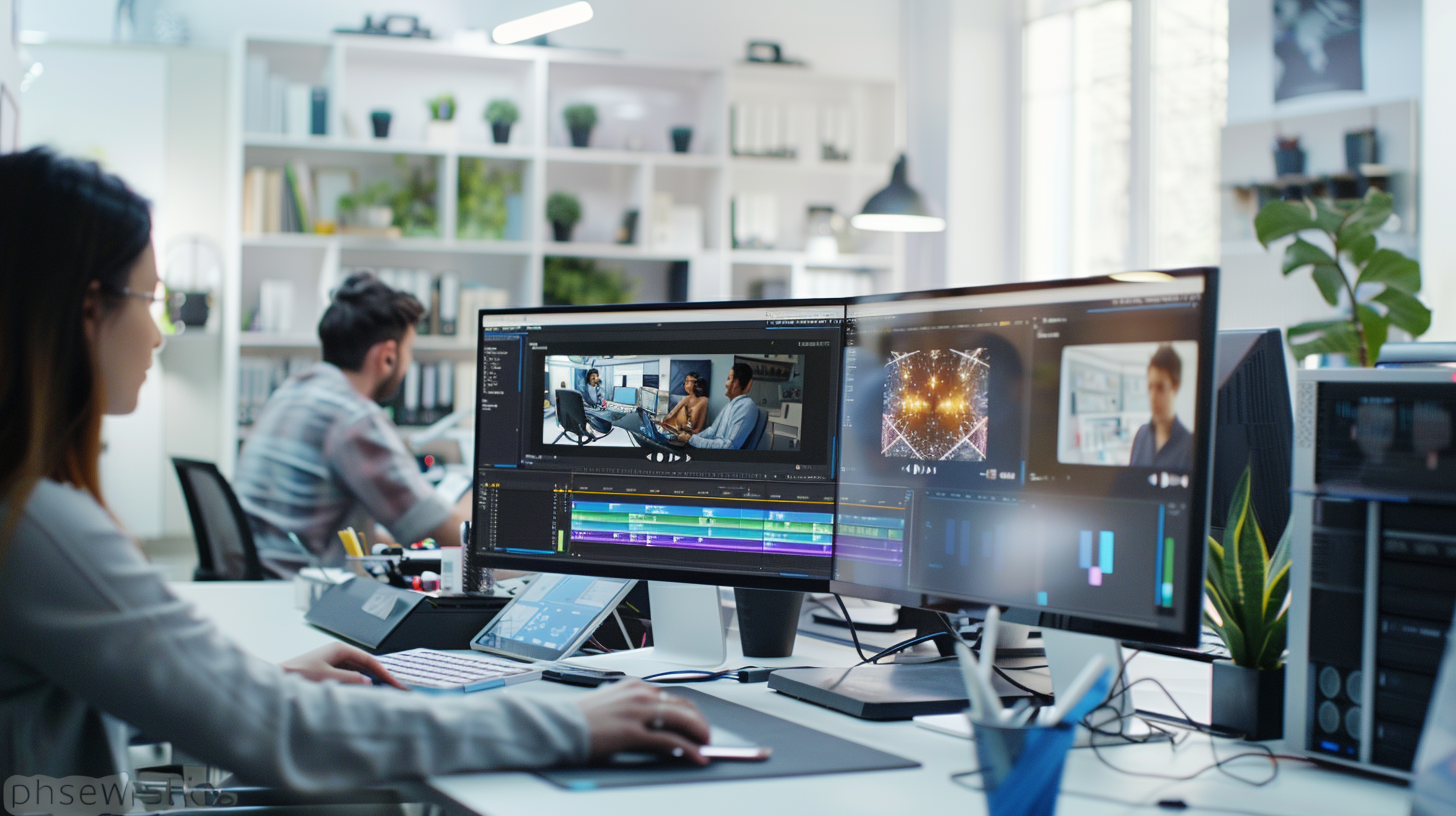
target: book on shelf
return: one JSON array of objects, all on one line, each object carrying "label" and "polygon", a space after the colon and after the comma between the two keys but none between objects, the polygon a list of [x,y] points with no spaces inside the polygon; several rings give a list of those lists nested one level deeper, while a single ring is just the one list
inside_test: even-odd
[{"label": "book on shelf", "polygon": [[242,226],[244,234],[273,233],[310,233],[314,231],[317,209],[313,178],[306,163],[293,161],[280,168],[253,166],[245,172],[243,189]]},{"label": "book on shelf", "polygon": [[453,412],[459,396],[457,385],[459,363],[447,360],[431,361],[414,360],[411,364],[398,392],[385,406],[392,414],[395,424],[403,426],[426,426],[436,422]]},{"label": "book on shelf", "polygon": [[293,82],[288,77],[271,72],[267,56],[251,54],[246,57],[244,72],[244,127],[247,132],[279,134],[302,138],[311,135],[328,135],[328,87],[304,82]]}]

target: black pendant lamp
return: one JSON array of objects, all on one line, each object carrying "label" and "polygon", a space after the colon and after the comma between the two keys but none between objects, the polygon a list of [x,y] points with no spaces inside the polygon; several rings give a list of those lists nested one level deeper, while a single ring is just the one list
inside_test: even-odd
[{"label": "black pendant lamp", "polygon": [[851,222],[855,228],[863,230],[898,232],[939,232],[945,229],[945,219],[934,216],[926,205],[920,193],[907,183],[907,159],[902,153],[895,165],[889,185],[870,197],[859,214],[852,217]]}]

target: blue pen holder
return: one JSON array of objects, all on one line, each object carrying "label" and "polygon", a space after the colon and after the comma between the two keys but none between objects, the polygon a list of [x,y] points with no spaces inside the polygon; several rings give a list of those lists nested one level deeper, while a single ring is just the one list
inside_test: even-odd
[{"label": "blue pen holder", "polygon": [[1055,811],[1066,756],[1074,741],[1076,730],[1074,723],[1045,727],[1013,727],[974,723],[975,745],[991,816],[1052,816]]}]

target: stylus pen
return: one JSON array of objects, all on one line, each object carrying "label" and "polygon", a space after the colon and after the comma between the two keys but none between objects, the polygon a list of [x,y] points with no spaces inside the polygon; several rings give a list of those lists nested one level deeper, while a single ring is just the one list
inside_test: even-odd
[{"label": "stylus pen", "polygon": [[999,630],[999,607],[992,605],[988,608],[983,624],[981,639],[979,673],[985,687],[991,687],[991,677],[996,655],[996,649]]},{"label": "stylus pen", "polygon": [[1087,695],[1096,680],[1100,679],[1104,673],[1105,662],[1100,654],[1094,654],[1064,693],[1060,695],[1051,721],[1055,723],[1067,720],[1072,712],[1077,709],[1082,698]]},{"label": "stylus pen", "polygon": [[956,646],[961,672],[971,706],[970,717],[973,722],[999,723],[1001,708],[1000,700],[981,678],[976,658],[967,645],[957,638]]}]

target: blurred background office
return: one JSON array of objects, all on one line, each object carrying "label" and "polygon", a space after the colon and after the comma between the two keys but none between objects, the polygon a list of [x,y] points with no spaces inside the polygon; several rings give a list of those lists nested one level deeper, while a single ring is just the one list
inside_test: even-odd
[{"label": "blurred background office", "polygon": [[[318,359],[316,324],[332,286],[352,269],[371,269],[428,305],[404,393],[390,408],[407,439],[465,405],[474,390],[473,345],[457,321],[477,308],[585,301],[700,300],[834,296],[1103,274],[1130,269],[1217,265],[1223,268],[1220,328],[1287,326],[1333,313],[1305,276],[1281,276],[1279,256],[1254,239],[1253,216],[1277,181],[1355,173],[1392,191],[1396,215],[1380,242],[1420,259],[1435,321],[1427,339],[1456,339],[1456,245],[1440,240],[1455,172],[1456,98],[1436,91],[1455,63],[1456,6],[1442,0],[1348,0],[1315,31],[1303,0],[744,0],[727,4],[598,0],[588,21],[547,34],[548,45],[492,46],[497,25],[561,5],[557,0],[218,3],[211,0],[0,0],[0,151],[42,144],[102,162],[154,202],[158,257],[172,300],[170,338],[132,416],[106,418],[103,481],[113,509],[175,578],[187,578],[196,560],[187,512],[169,458],[213,460],[228,476],[257,409],[285,377]],[[858,231],[851,223],[905,156],[908,182],[946,229],[923,233]],[[468,455],[468,424],[417,443],[418,452],[455,465]],[[348,34],[391,14],[410,15],[377,34]],[[1352,167],[1349,134],[1373,133]]]}]

